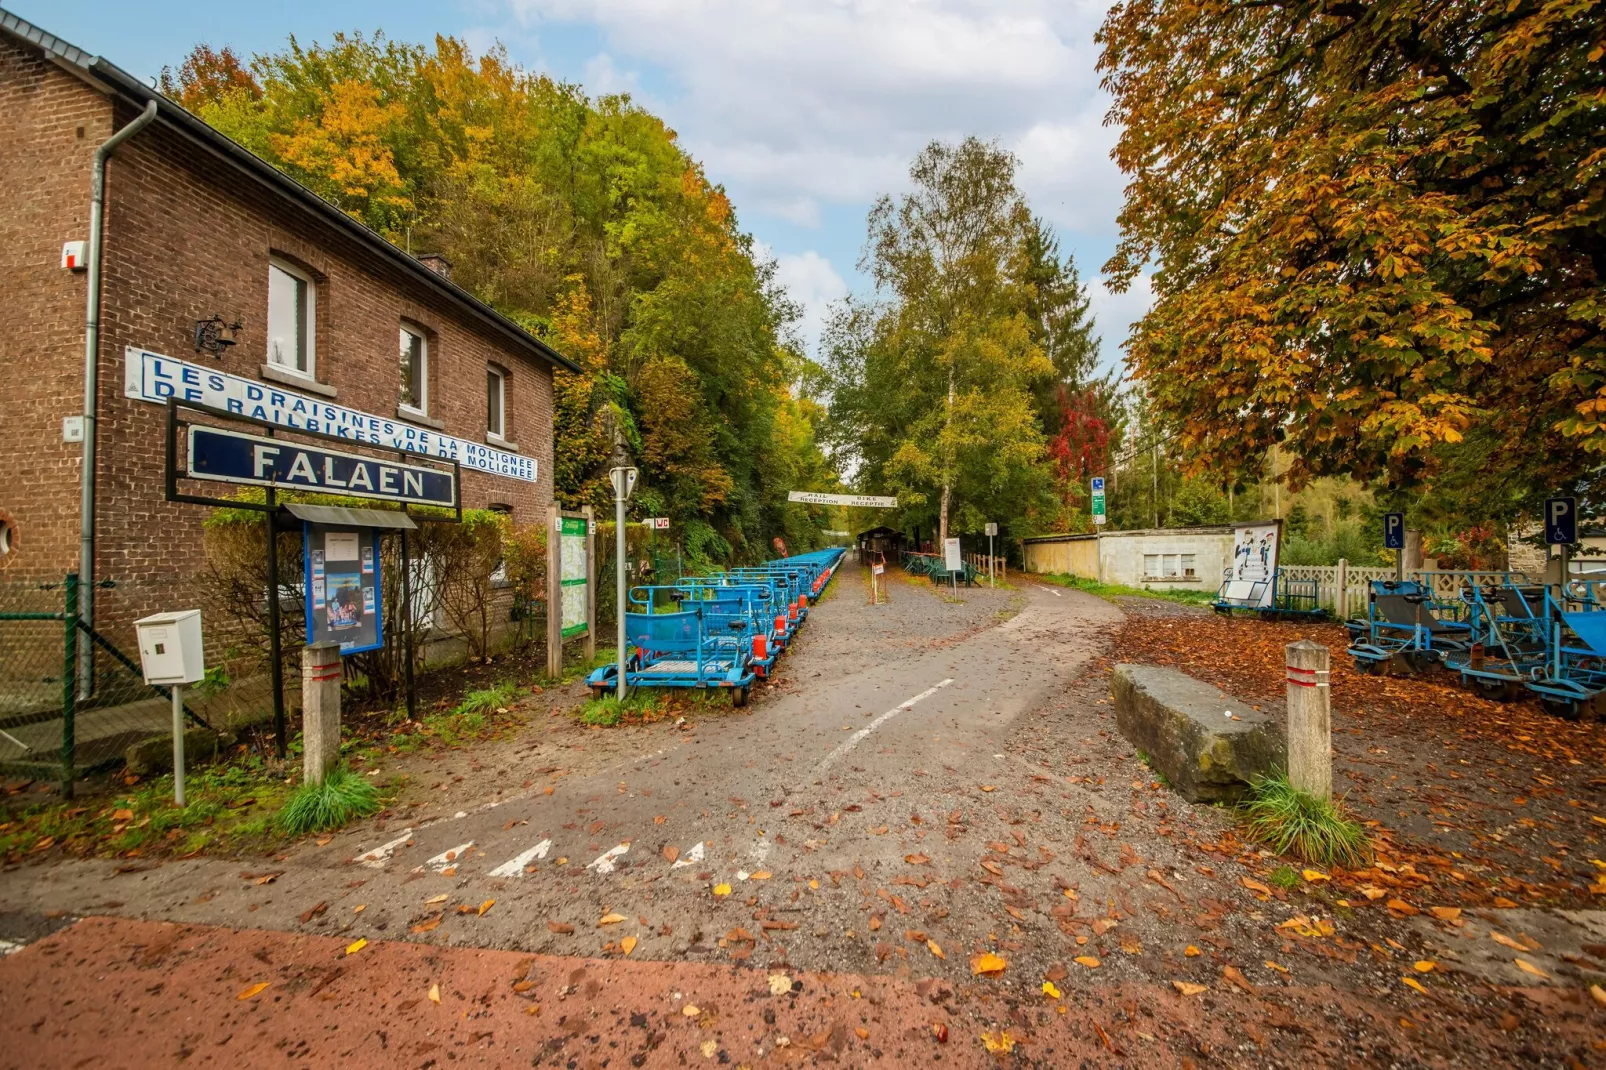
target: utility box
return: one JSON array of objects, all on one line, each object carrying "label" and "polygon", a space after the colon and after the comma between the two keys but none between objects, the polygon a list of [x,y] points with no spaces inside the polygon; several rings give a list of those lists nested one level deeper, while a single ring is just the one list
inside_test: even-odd
[{"label": "utility box", "polygon": [[205,670],[202,643],[201,614],[198,609],[154,615],[135,621],[145,683],[165,685],[196,683],[204,678]]}]

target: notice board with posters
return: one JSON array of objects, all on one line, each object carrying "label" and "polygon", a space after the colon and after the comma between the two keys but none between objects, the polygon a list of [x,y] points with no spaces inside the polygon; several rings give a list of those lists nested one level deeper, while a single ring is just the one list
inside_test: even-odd
[{"label": "notice board with posters", "polygon": [[335,526],[306,522],[304,526],[306,633],[308,644],[330,640],[339,644],[342,656],[377,649],[383,645],[381,606],[379,531],[373,528]]},{"label": "notice board with posters", "polygon": [[1247,608],[1269,608],[1273,606],[1280,537],[1281,521],[1271,521],[1250,525],[1241,525],[1235,528],[1232,555],[1223,596],[1225,600]]},{"label": "notice board with posters", "polygon": [[565,639],[585,634],[589,625],[589,602],[587,586],[589,571],[587,556],[588,522],[584,516],[561,516],[559,522],[560,597],[561,602],[560,631]]}]

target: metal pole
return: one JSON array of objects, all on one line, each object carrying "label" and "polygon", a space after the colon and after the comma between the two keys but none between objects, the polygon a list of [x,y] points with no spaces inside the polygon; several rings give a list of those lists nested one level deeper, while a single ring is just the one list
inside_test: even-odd
[{"label": "metal pole", "polygon": [[63,688],[62,697],[63,718],[62,767],[62,793],[64,798],[72,799],[75,779],[75,720],[77,697],[77,664],[79,615],[79,576],[75,573],[68,573],[65,579]]},{"label": "metal pole", "polygon": [[174,795],[176,806],[185,807],[185,761],[183,707],[181,697],[182,685],[174,683],[171,689],[173,729],[174,785]]},{"label": "metal pole", "polygon": [[403,603],[403,615],[406,697],[408,717],[410,721],[416,720],[416,694],[414,668],[414,622],[410,576],[410,550],[407,529],[400,531]]},{"label": "metal pole", "polygon": [[626,663],[627,659],[626,638],[626,562],[625,501],[622,474],[616,488],[616,561],[617,615],[617,696],[621,702],[626,698]]},{"label": "metal pole", "polygon": [[[286,719],[285,715],[282,670],[280,592],[277,555],[275,512],[270,508],[276,504],[275,490],[270,486],[265,493],[270,510],[265,515],[267,538],[267,569],[269,636],[276,755],[282,760],[286,753]],[[310,590],[305,596],[311,598]]]},{"label": "metal pole", "polygon": [[[102,289],[103,225],[107,163],[118,146],[150,124],[157,117],[158,103],[151,99],[141,113],[98,147],[92,159],[87,258],[86,325],[84,363],[83,434],[80,480],[80,552],[79,575],[83,583],[80,602],[84,623],[94,626],[95,533],[97,454],[98,366]],[[94,685],[94,642],[82,644],[79,681],[85,689],[81,697],[88,698]]]},{"label": "metal pole", "polygon": [[991,586],[996,587],[995,559],[994,550],[994,536],[989,535],[989,553],[988,557],[989,565],[989,577]]}]

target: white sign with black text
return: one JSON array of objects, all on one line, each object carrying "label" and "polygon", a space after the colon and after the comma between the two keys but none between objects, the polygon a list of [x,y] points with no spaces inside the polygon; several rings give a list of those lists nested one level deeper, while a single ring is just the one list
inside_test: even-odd
[{"label": "white sign with black text", "polygon": [[170,397],[220,409],[287,428],[315,432],[383,448],[402,450],[461,464],[463,468],[530,482],[539,481],[538,460],[479,443],[421,428],[390,418],[366,413],[275,386],[130,346],[125,348],[125,397],[164,405]]}]

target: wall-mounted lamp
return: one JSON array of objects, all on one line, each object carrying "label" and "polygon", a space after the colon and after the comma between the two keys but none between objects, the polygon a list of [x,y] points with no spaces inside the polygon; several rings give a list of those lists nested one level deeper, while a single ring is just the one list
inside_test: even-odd
[{"label": "wall-mounted lamp", "polygon": [[228,324],[217,314],[209,319],[196,321],[195,328],[195,348],[197,352],[205,351],[220,357],[226,348],[235,344],[237,340],[234,336],[242,327],[241,321],[237,319],[233,324]]}]

